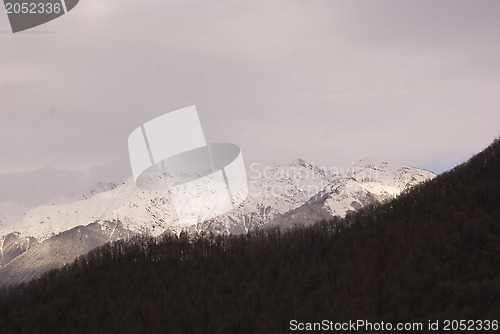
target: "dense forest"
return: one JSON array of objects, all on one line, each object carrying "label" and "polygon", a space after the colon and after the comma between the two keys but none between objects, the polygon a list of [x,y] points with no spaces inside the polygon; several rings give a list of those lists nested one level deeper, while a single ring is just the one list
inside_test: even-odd
[{"label": "dense forest", "polygon": [[421,322],[426,324],[430,319],[500,320],[500,141],[496,140],[492,145],[465,163],[401,195],[397,199],[384,204],[363,209],[342,219],[321,222],[309,227],[298,226],[285,232],[278,229],[254,231],[245,235],[224,236],[202,235],[165,235],[158,239],[141,238],[104,245],[62,269],[52,271],[30,283],[8,288],[0,292],[0,332],[103,333],[122,332],[209,333],[290,333],[290,320],[295,319],[301,322],[318,322],[326,319],[337,322],[360,319],[389,322]]}]

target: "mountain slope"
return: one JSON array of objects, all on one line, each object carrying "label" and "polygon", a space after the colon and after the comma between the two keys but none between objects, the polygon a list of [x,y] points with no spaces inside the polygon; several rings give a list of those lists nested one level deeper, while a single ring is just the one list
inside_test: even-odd
[{"label": "mountain slope", "polygon": [[302,205],[314,195],[336,180],[338,176],[324,169],[300,159],[296,159],[287,166],[274,165],[270,166],[251,166],[248,176],[249,180],[249,194],[246,200],[237,207],[225,214],[192,227],[188,231],[192,233],[197,232],[206,232],[239,234],[244,233],[261,226],[281,215]]},{"label": "mountain slope", "polygon": [[[249,196],[239,206],[219,217],[194,225],[187,229],[188,233],[242,234],[271,222],[275,225],[286,226],[297,221],[312,222],[358,209],[365,205],[391,198],[414,184],[435,177],[432,173],[391,163],[381,159],[369,158],[361,161],[341,175],[298,159],[287,166],[252,166],[249,175]],[[24,281],[42,273],[46,269],[61,266],[90,250],[86,247],[67,250],[64,257],[60,251],[60,243],[73,247],[70,241],[66,243],[61,240],[71,240],[66,231],[96,223],[105,231],[107,225],[119,223],[120,229],[127,231],[127,237],[134,234],[157,236],[163,233],[179,233],[183,228],[178,224],[169,191],[154,191],[139,189],[131,179],[119,186],[112,184],[97,184],[87,191],[77,192],[50,205],[41,206],[28,212],[17,222],[0,231],[6,251],[2,258],[0,270],[0,284],[9,284]],[[109,241],[98,233],[87,236],[96,238],[86,244],[97,246]],[[29,249],[36,244],[36,249]]]},{"label": "mountain slope", "polygon": [[297,224],[309,225],[323,219],[328,220],[335,216],[344,216],[366,206],[383,202],[394,198],[400,194],[425,181],[433,179],[436,175],[429,171],[401,165],[383,158],[371,156],[359,161],[348,170],[343,177],[336,178],[327,187],[311,197],[306,203],[296,209],[291,210],[269,222],[265,226],[291,227]]},{"label": "mountain slope", "polygon": [[277,229],[250,233],[240,236],[217,236],[189,239],[186,234],[147,240],[143,239],[120,242],[97,249],[65,269],[53,272],[27,286],[20,286],[0,295],[0,328],[10,331],[26,331],[33,327],[45,331],[91,332],[136,331],[183,333],[231,332],[238,333],[280,333],[290,331],[290,320],[296,319],[301,322],[320,322],[325,319],[338,323],[356,319],[366,319],[372,323],[390,323],[407,322],[424,326],[420,333],[436,333],[427,328],[428,321],[439,320],[442,332],[444,319],[472,319],[497,325],[500,314],[500,199],[500,140],[464,164],[406,192],[396,199],[378,206],[364,208],[353,214],[305,227],[299,227],[283,232]]},{"label": "mountain slope", "polygon": [[17,203],[9,201],[5,202],[0,202],[0,229],[8,226],[12,224],[20,218],[24,214],[30,209],[27,206]]},{"label": "mountain slope", "polygon": [[[223,215],[191,227],[189,232],[244,233],[306,203],[324,201],[324,209],[332,215],[342,215],[370,203],[393,197],[409,187],[436,176],[433,173],[388,162],[381,159],[370,158],[362,160],[355,165],[344,175],[338,175],[299,159],[284,167],[278,165],[253,167],[249,175],[249,195],[245,201],[237,207]],[[119,186],[103,184],[93,187],[90,191],[75,194],[29,211],[18,221],[0,230],[0,236],[14,232],[25,238],[34,237],[40,242],[52,236],[77,226],[83,226],[95,222],[120,220],[126,229],[136,233],[156,236],[168,231],[178,233],[183,229],[176,220],[175,210],[168,191],[156,191],[139,189],[131,179]],[[99,191],[91,190],[98,187]]]},{"label": "mountain slope", "polygon": [[[0,231],[4,236],[1,241],[5,251],[1,256],[0,283],[4,285],[24,282],[42,273],[46,270],[62,266],[89,251],[88,245],[99,246],[111,240],[116,240],[116,234],[111,239],[105,238],[99,233],[87,234],[85,247],[77,247],[72,244],[72,231],[78,228],[86,231],[89,224],[98,224],[104,232],[110,225],[119,223],[119,228],[128,233],[119,235],[128,237],[136,234],[157,236],[163,233],[179,233],[182,229],[177,223],[174,207],[168,191],[152,191],[140,189],[130,179],[119,186],[112,184],[96,184],[88,190],[77,192],[46,205],[31,210],[17,222]],[[299,159],[284,167],[278,166],[253,168],[253,173],[259,173],[250,179],[250,194],[244,203],[221,217],[193,226],[189,229],[189,233],[245,233],[249,230],[261,225],[272,218],[302,204],[314,193],[309,188],[317,191],[330,181],[330,177],[317,167]],[[61,251],[62,244],[71,249]]]},{"label": "mountain slope", "polygon": [[26,251],[12,259],[0,270],[0,281],[5,285],[15,284],[21,282],[27,282],[47,271],[61,267],[67,263],[71,263],[79,256],[87,253],[93,249],[108,242],[123,239],[130,237],[131,233],[127,231],[117,222],[106,223],[102,226],[96,223],[90,224],[86,226],[79,226],[69,230],[29,247]]},{"label": "mountain slope", "polygon": [[[38,207],[30,211],[14,224],[0,230],[0,235],[16,232],[25,238],[34,237],[40,242],[54,235],[80,225],[85,225],[98,221],[111,221],[119,219],[125,228],[136,233],[152,235],[159,235],[167,231],[179,233],[182,229],[177,221],[170,194],[167,190],[163,191],[144,190],[137,187],[131,178],[121,185],[113,187],[107,186],[110,190],[91,195],[84,195],[92,192],[78,193],[56,201],[52,204]],[[301,205],[332,181],[332,177],[315,166],[298,159],[288,166],[259,167],[254,169],[249,181],[250,193],[247,199],[238,207],[222,216],[191,228],[191,232],[245,233],[250,229],[260,225],[276,216]]]},{"label": "mountain slope", "polygon": [[90,199],[92,197],[100,193],[112,190],[119,186],[118,184],[110,182],[106,183],[107,182],[97,182],[86,189],[82,189],[74,192],[68,195],[52,200],[49,204],[53,205],[69,203]]}]

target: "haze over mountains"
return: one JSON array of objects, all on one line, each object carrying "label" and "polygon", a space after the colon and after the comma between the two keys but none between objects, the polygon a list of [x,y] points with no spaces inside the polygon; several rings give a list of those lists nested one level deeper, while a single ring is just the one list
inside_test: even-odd
[{"label": "haze over mountains", "polygon": [[[16,222],[0,228],[1,255],[0,282],[6,284],[29,280],[44,271],[64,265],[79,256],[104,243],[137,235],[159,236],[164,233],[179,233],[184,229],[178,222],[169,192],[139,189],[130,178],[122,185],[99,183],[87,190],[75,193],[29,211]],[[298,224],[309,224],[321,219],[345,215],[367,205],[393,198],[402,192],[421,182],[431,179],[436,176],[429,171],[408,167],[376,157],[370,157],[362,160],[345,170],[325,169],[298,159],[287,166],[268,166],[252,165],[248,173],[249,195],[242,204],[223,215],[187,228],[187,233],[241,234],[262,226],[279,226],[288,227]]]},{"label": "haze over mountains", "polygon": [[4,202],[0,202],[0,229],[10,225],[16,221],[24,215],[29,209],[28,207],[18,203],[10,201],[6,201]]}]

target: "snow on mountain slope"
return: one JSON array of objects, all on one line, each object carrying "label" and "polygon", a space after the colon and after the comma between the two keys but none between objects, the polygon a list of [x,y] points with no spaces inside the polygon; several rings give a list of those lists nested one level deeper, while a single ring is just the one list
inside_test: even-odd
[{"label": "snow on mountain slope", "polygon": [[0,229],[9,225],[13,223],[21,217],[25,213],[30,209],[26,206],[18,203],[7,201],[5,202],[0,202]]},{"label": "snow on mountain slope", "polygon": [[434,178],[436,175],[429,171],[406,166],[377,157],[368,157],[357,162],[346,175],[344,179],[340,179],[329,187],[320,192],[308,201],[315,201],[320,198],[323,200],[325,209],[333,215],[338,215],[343,216],[350,211],[354,211],[367,204],[373,203],[373,199],[379,202],[395,197],[405,190],[424,181]]},{"label": "snow on mountain slope", "polygon": [[[172,211],[168,199],[168,191],[163,192],[142,190],[135,185],[132,178],[121,185],[109,191],[98,193],[90,198],[74,202],[48,205],[43,205],[27,212],[21,219],[7,227],[0,229],[0,236],[13,232],[17,232],[23,237],[33,237],[40,241],[45,240],[52,236],[80,225],[84,226],[97,221],[111,221],[120,219],[125,227],[130,229],[137,233],[148,233],[156,235],[155,230],[156,226],[169,227],[173,221]],[[165,226],[168,219],[169,225]]]},{"label": "snow on mountain slope", "polygon": [[[176,213],[168,190],[146,190],[138,188],[130,178],[123,184],[108,191],[104,191],[84,200],[74,201],[63,200],[56,204],[40,206],[30,211],[13,225],[0,229],[0,236],[17,231],[21,237],[33,237],[40,241],[77,226],[98,222],[120,220],[126,229],[140,234],[158,235],[167,231],[180,232],[182,228],[176,218]],[[249,195],[243,203],[224,215],[190,228],[191,231],[209,231],[227,233],[247,232],[249,228],[260,225],[277,215],[297,207],[328,184],[332,177],[316,166],[299,159],[285,167],[275,165],[268,167],[254,166],[249,176]]]},{"label": "snow on mountain slope", "polygon": [[[334,171],[325,169],[298,159],[284,167],[278,165],[268,166],[253,164],[248,172],[249,195],[245,201],[225,214],[190,227],[187,231],[196,232],[235,233],[245,233],[251,229],[262,225],[306,203],[323,202],[322,208],[332,215],[344,215],[367,204],[393,197],[415,184],[434,177],[434,173],[414,168],[408,167],[376,157],[369,157],[360,161],[345,171]],[[40,241],[77,226],[100,222],[121,220],[124,228],[135,233],[158,235],[167,231],[179,232],[183,229],[179,224],[168,190],[146,190],[138,188],[130,178],[125,183],[110,190],[98,193],[89,198],[73,202],[40,206],[30,211],[15,223],[0,229],[0,235],[16,232],[23,238],[33,237]]]},{"label": "snow on mountain slope", "polygon": [[[118,186],[102,184],[87,191],[77,193],[29,211],[15,223],[0,228],[1,243],[0,252],[0,284],[13,283],[27,280],[40,274],[45,270],[61,266],[94,247],[109,241],[141,234],[156,236],[166,232],[178,233],[183,230],[176,218],[176,212],[168,190],[158,191],[139,189],[132,178]],[[325,169],[298,159],[284,167],[278,165],[264,166],[253,164],[248,172],[249,195],[245,201],[225,214],[189,227],[187,232],[242,233],[258,227],[275,226],[292,226],[297,223],[310,224],[318,220],[336,215],[343,215],[369,204],[397,196],[402,191],[418,183],[434,177],[434,173],[414,168],[406,167],[380,158],[370,157],[362,160],[345,171]]]},{"label": "snow on mountain slope", "polygon": [[94,196],[100,193],[112,190],[119,186],[118,184],[110,182],[109,183],[103,182],[97,182],[91,186],[91,187],[79,190],[67,195],[50,201],[49,204],[63,204],[75,202],[77,201],[89,199]]},{"label": "snow on mountain slope", "polygon": [[[0,269],[0,284],[9,284],[28,280],[47,270],[61,266],[94,247],[118,238],[126,238],[137,233],[157,235],[167,232],[179,233],[183,228],[178,224],[169,191],[158,191],[144,190],[137,187],[131,178],[124,183],[111,190],[98,193],[91,197],[80,201],[71,201],[76,196],[69,196],[69,200],[63,200],[56,204],[41,206],[30,211],[16,223],[0,231],[4,241],[5,250]],[[275,165],[269,167],[255,166],[249,176],[249,196],[241,205],[220,217],[191,227],[190,232],[244,233],[250,229],[261,225],[278,215],[301,205],[311,196],[330,182],[330,175],[317,167],[301,160],[297,160],[288,166],[282,167]],[[85,231],[85,242],[78,239],[75,244],[72,231]],[[86,229],[92,225],[91,231]],[[104,239],[103,234],[110,237]],[[64,247],[72,248],[64,251]]]},{"label": "snow on mountain slope", "polygon": [[[0,267],[9,262],[20,254],[21,254],[34,244],[37,241],[33,238],[28,237],[26,238],[20,237],[20,233],[8,233],[6,234],[2,233],[0,239]],[[7,230],[30,209],[28,207],[18,203],[9,201],[7,202],[0,202],[0,229]]]},{"label": "snow on mountain slope", "polygon": [[108,242],[125,238],[130,236],[129,232],[124,229],[116,222],[103,224],[103,225],[95,223],[84,226],[80,226],[76,227],[52,237],[40,243],[36,243],[26,251],[5,264],[0,270],[0,285],[16,284],[22,282],[26,282],[49,270],[60,267],[75,260],[80,255],[87,253],[91,250]]},{"label": "snow on mountain slope", "polygon": [[335,175],[313,164],[298,159],[286,166],[275,165],[269,166],[262,166],[258,164],[251,165],[248,174],[249,195],[246,200],[237,207],[225,214],[191,227],[189,232],[198,232],[231,233],[235,234],[245,233],[254,228],[261,226],[267,222],[284,213],[300,206],[334,180]]},{"label": "snow on mountain slope", "polygon": [[266,226],[274,226],[291,227],[296,224],[308,225],[323,219],[328,219],[334,216],[342,216],[368,205],[394,198],[406,190],[420,183],[435,178],[435,174],[429,171],[405,166],[379,157],[368,157],[357,162],[342,175],[340,175],[324,189],[313,196],[302,206],[277,217]]}]

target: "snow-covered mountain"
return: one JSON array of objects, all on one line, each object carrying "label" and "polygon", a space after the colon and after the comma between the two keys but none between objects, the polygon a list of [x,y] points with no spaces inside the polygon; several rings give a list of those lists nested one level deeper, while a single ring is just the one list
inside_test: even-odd
[{"label": "snow-covered mountain", "polygon": [[245,233],[252,229],[259,227],[279,216],[304,204],[307,200],[333,182],[337,176],[328,170],[319,167],[312,163],[308,163],[301,159],[298,159],[286,166],[275,165],[269,166],[262,166],[257,164],[251,165],[248,173],[249,195],[246,200],[237,207],[223,215],[191,227],[188,231],[197,232],[232,233],[232,234]]},{"label": "snow-covered mountain", "polygon": [[267,226],[286,226],[290,227],[296,224],[308,225],[323,219],[328,219],[334,216],[344,216],[350,212],[353,212],[367,205],[381,202],[394,198],[404,191],[422,182],[435,178],[435,174],[429,171],[406,166],[378,157],[371,156],[359,161],[346,171],[343,175],[339,175],[333,182],[313,196],[304,204],[295,210],[291,210],[270,222]]},{"label": "snow-covered mountain", "polygon": [[340,178],[330,186],[321,191],[310,199],[309,202],[315,202],[322,201],[327,211],[334,215],[343,216],[350,211],[354,211],[367,204],[374,198],[380,201],[394,198],[402,192],[424,181],[434,178],[436,175],[429,171],[405,166],[377,157],[369,157],[359,161],[348,172],[344,178]]},{"label": "snow-covered mountain", "polygon": [[91,187],[79,190],[65,196],[51,200],[49,203],[51,205],[71,203],[79,201],[88,199],[100,193],[112,190],[119,186],[118,184],[111,182],[97,182],[91,186]]},{"label": "snow-covered mountain", "polygon": [[[0,283],[6,284],[30,279],[47,270],[63,265],[94,247],[106,242],[138,234],[144,234],[156,236],[166,232],[178,233],[183,229],[178,222],[169,191],[146,190],[138,188],[132,178],[118,186],[110,185],[93,186],[89,191],[78,192],[31,210],[15,223],[0,230],[1,254]],[[276,165],[268,166],[252,165],[248,173],[249,179],[249,195],[243,203],[224,215],[188,228],[188,232],[244,233],[251,229],[264,224],[277,216],[302,205],[309,198],[330,183],[333,176],[314,165],[299,159],[284,167]],[[75,244],[75,233],[84,235],[84,241],[79,237]],[[64,245],[71,248],[63,252]]]},{"label": "snow-covered mountain", "polygon": [[[132,178],[114,189],[96,194],[86,199],[68,203],[43,205],[28,211],[21,219],[7,227],[0,229],[0,236],[13,232],[19,233],[20,237],[34,237],[39,241],[43,241],[57,234],[81,225],[87,225],[94,222],[115,221],[120,220],[123,225],[137,233],[156,235],[175,225],[168,192],[152,191],[140,189],[134,183]],[[163,231],[155,232],[157,226],[161,227]]]},{"label": "snow-covered mountain", "polygon": [[[84,195],[85,199],[74,201],[63,199],[49,205],[42,205],[26,213],[21,219],[7,227],[0,229],[0,235],[16,232],[21,237],[33,237],[42,242],[54,235],[78,226],[98,222],[120,221],[124,228],[134,233],[159,235],[167,231],[178,233],[183,229],[177,221],[169,190],[145,190],[137,187],[131,177],[126,182],[107,191]],[[333,179],[332,175],[312,164],[308,164],[302,160],[298,159],[288,166],[283,167],[276,165],[262,167],[258,165],[252,166],[249,172],[249,195],[243,203],[225,215],[194,226],[190,230],[199,232],[207,229],[214,232],[239,233],[248,231],[248,229],[262,224],[278,215],[300,206],[312,196],[328,185]],[[69,198],[83,198],[80,194]]]},{"label": "snow-covered mountain", "polygon": [[[14,223],[0,228],[1,256],[0,283],[16,282],[29,279],[44,271],[64,264],[94,247],[106,242],[138,234],[157,236],[163,233],[178,233],[184,229],[177,220],[174,206],[168,190],[146,190],[138,188],[132,178],[120,185],[99,184],[84,192],[79,192],[31,210]],[[432,172],[403,166],[383,159],[371,157],[362,160],[345,171],[325,169],[299,159],[286,166],[262,166],[258,164],[251,165],[248,174],[249,195],[245,201],[222,216],[188,227],[187,232],[228,233],[244,233],[257,227],[272,225],[290,226],[296,223],[309,223],[336,215],[344,215],[365,205],[397,196],[402,191],[420,182],[435,177]],[[75,233],[80,236],[83,232],[85,240],[74,243]],[[73,247],[65,251],[63,247]]]}]

